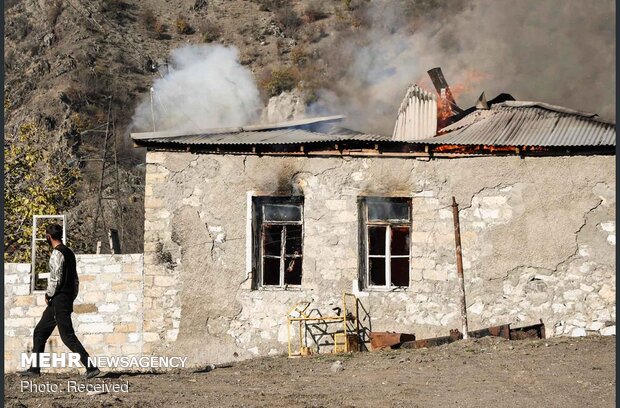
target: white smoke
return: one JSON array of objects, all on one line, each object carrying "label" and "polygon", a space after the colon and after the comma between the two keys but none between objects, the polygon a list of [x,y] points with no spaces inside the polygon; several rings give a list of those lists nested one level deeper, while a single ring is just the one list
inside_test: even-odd
[{"label": "white smoke", "polygon": [[[416,3],[406,0],[375,0],[357,2],[368,5],[369,29],[354,30],[348,38],[333,36],[332,55],[323,56],[329,70],[339,66],[349,67],[320,93],[319,102],[308,108],[308,115],[346,114],[346,126],[368,132],[391,134],[399,105],[409,84],[416,83],[430,90],[434,89],[425,71],[436,66],[441,67],[460,107],[472,107],[482,90],[490,100],[501,92],[511,93],[516,99],[541,101],[600,114],[605,119],[615,119],[615,3],[610,0],[451,0],[432,2],[434,10],[405,18],[404,6]],[[237,62],[237,49],[220,46],[190,46],[173,51],[171,73],[155,82],[152,104],[149,97],[136,109],[133,128],[152,132],[154,115],[155,129],[186,131],[217,127],[236,126],[258,121],[261,102],[251,72]]]},{"label": "white smoke", "polygon": [[240,126],[256,120],[262,106],[257,87],[250,71],[238,63],[238,50],[233,47],[228,48],[220,45],[191,45],[172,51],[169,72],[162,78],[155,80],[151,93],[136,109],[133,120],[133,128],[138,131],[192,131],[211,128]]},{"label": "white smoke", "polygon": [[320,102],[329,112],[346,114],[348,126],[364,131],[391,134],[399,105],[409,84],[414,82],[434,91],[426,71],[437,66],[441,67],[461,108],[472,107],[482,90],[490,100],[503,91],[512,94],[516,99],[541,101],[596,113],[607,119],[615,119],[615,3],[610,0],[518,0],[467,0],[438,3],[435,12],[418,16],[414,26],[404,21],[402,8],[406,1],[379,0],[369,3],[368,15],[371,25],[369,30],[357,31],[349,38],[335,42],[341,55],[350,53],[353,57],[346,73],[334,88],[324,94]]}]

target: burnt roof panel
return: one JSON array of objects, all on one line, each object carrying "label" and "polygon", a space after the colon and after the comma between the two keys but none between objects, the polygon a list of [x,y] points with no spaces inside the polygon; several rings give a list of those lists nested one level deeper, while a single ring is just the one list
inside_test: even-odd
[{"label": "burnt roof panel", "polygon": [[591,146],[615,146],[616,142],[615,124],[601,120],[595,115],[537,102],[527,102],[510,101],[494,105],[488,110],[476,111],[459,121],[444,128],[439,136],[422,140],[418,142],[435,145],[476,145],[499,146],[582,147]]}]

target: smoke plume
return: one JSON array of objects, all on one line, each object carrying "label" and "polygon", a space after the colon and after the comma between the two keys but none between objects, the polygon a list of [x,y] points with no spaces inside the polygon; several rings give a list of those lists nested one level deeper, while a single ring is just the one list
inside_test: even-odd
[{"label": "smoke plume", "polygon": [[193,131],[210,128],[239,126],[255,121],[262,106],[257,88],[251,72],[237,62],[238,49],[215,45],[193,45],[174,50],[171,54],[171,60],[168,73],[154,82],[151,94],[137,107],[133,120],[133,128],[137,131],[161,131],[165,130],[186,131]]},{"label": "smoke plume", "polygon": [[347,114],[349,126],[365,131],[391,134],[399,105],[408,85],[415,82],[428,89],[434,89],[426,73],[428,69],[440,65],[460,107],[471,107],[483,90],[489,100],[502,92],[509,92],[518,100],[542,101],[598,114],[605,119],[615,120],[615,3],[610,0],[557,0],[553,1],[527,0],[455,0],[442,3],[429,13],[417,16],[413,27],[403,18],[411,1],[384,1],[369,2],[367,14],[371,29],[357,32],[355,41],[339,42],[339,46],[348,43],[352,57],[350,68],[331,92],[324,92],[320,101],[329,111]]}]

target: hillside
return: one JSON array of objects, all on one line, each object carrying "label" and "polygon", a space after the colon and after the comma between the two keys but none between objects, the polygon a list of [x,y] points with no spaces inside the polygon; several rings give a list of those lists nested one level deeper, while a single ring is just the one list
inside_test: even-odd
[{"label": "hillside", "polygon": [[[220,45],[238,48],[238,62],[251,73],[259,91],[261,104],[285,91],[296,90],[301,105],[309,105],[310,114],[345,113],[348,118],[347,126],[375,133],[391,134],[395,113],[407,85],[413,81],[430,88],[426,70],[441,64],[460,104],[470,107],[483,89],[489,98],[504,90],[523,100],[539,100],[602,114],[605,119],[614,119],[614,5],[612,1],[560,2],[491,2],[484,0],[181,0],[6,0],[5,5],[5,153],[9,159],[5,167],[7,206],[5,213],[5,260],[29,260],[29,221],[35,213],[68,213],[69,242],[80,253],[94,252],[98,241],[102,241],[102,252],[109,252],[107,228],[116,228],[120,232],[123,252],[142,252],[144,151],[134,148],[129,138],[135,109],[150,96],[151,85],[171,72],[170,57],[172,51],[190,45]],[[108,166],[102,171],[102,156],[107,151]],[[115,137],[105,142],[105,128]]]},{"label": "hillside", "polygon": [[[68,213],[69,238],[72,245],[78,252],[94,252],[98,240],[102,241],[102,252],[108,252],[107,233],[104,227],[122,229],[123,252],[140,252],[142,248],[144,152],[131,146],[128,136],[134,108],[148,93],[153,80],[166,74],[166,62],[171,50],[187,44],[219,43],[238,47],[240,64],[248,67],[261,82],[263,99],[302,84],[308,99],[329,78],[339,74],[338,69],[329,71],[322,58],[334,50],[332,45],[339,31],[349,36],[362,25],[361,12],[365,2],[319,1],[308,2],[275,0],[245,1],[241,0],[211,1],[202,0],[175,2],[159,0],[140,1],[104,0],[87,1],[73,0],[39,1],[6,1],[5,86],[5,150],[18,138],[22,124],[34,124],[41,134],[27,142],[31,149],[41,151],[52,164],[36,170],[46,173],[78,171],[80,176],[66,181],[77,188],[76,195],[70,194],[57,207],[58,213]],[[108,122],[108,102],[111,97],[110,118],[114,120],[120,185],[112,183],[101,194],[119,199],[103,201],[104,217],[95,223],[99,193],[105,133],[88,131],[94,129],[103,130]],[[23,218],[7,220],[7,232],[24,235]],[[28,243],[6,248],[13,255],[19,249],[27,253]],[[56,168],[59,162],[63,163],[63,169]],[[120,211],[124,217],[121,228]]]}]

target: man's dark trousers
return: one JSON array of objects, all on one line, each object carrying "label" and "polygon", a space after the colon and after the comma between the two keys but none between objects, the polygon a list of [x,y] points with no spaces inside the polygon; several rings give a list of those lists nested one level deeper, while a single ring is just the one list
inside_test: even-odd
[{"label": "man's dark trousers", "polygon": [[79,354],[81,363],[87,368],[91,367],[88,363],[88,354],[75,334],[72,324],[71,315],[73,311],[73,299],[70,295],[63,293],[57,293],[50,301],[34,331],[33,340],[33,353],[37,353],[37,368],[32,370],[39,371],[39,353],[44,353],[46,342],[57,325],[62,342],[72,351]]}]

